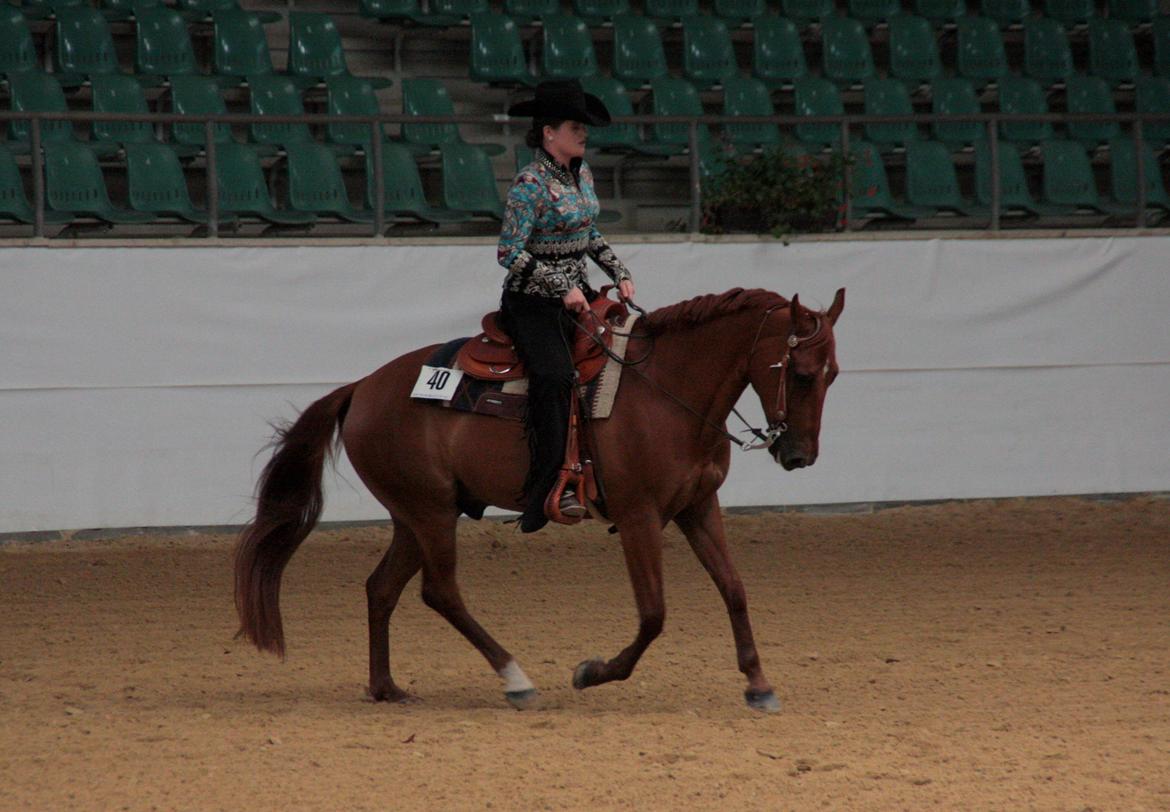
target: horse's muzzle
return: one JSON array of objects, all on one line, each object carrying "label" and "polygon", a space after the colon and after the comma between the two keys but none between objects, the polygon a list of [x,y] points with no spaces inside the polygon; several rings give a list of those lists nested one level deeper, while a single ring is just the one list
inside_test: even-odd
[{"label": "horse's muzzle", "polygon": [[778,463],[787,471],[791,471],[813,465],[816,460],[817,455],[815,451],[809,451],[783,443],[780,439],[770,446],[769,451],[774,459]]}]

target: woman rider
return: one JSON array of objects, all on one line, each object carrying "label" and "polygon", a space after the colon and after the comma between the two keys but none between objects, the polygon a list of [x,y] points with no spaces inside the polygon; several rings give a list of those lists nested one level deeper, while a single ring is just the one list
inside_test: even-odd
[{"label": "woman rider", "polygon": [[[588,126],[606,126],[611,118],[601,99],[583,91],[578,81],[545,81],[535,89],[535,98],[511,106],[509,116],[534,118],[525,142],[534,150],[534,160],[519,172],[509,192],[498,247],[498,261],[507,271],[501,305],[502,325],[511,336],[528,373],[528,401],[526,429],[530,453],[530,468],[524,485],[525,509],[520,521],[522,532],[535,532],[548,522],[543,505],[555,482],[564,457],[572,386],[576,377],[570,350],[575,315],[587,310],[589,301],[598,295],[589,287],[585,258],[588,254],[618,286],[622,298],[631,299],[636,293],[630,273],[613,252],[594,224],[600,209],[590,169],[583,160]],[[568,488],[558,504],[566,517],[583,516],[586,510]]]}]

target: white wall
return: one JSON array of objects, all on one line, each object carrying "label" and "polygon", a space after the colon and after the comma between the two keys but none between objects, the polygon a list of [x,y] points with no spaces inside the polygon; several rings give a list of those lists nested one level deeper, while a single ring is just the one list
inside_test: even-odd
[{"label": "white wall", "polygon": [[[219,248],[9,248],[0,257],[0,532],[95,527],[240,524],[250,516],[250,496],[272,419],[289,418],[319,395],[418,345],[475,332],[480,314],[495,305],[501,273],[491,245]],[[763,455],[736,455],[723,496],[726,505],[796,504],[1074,493],[1170,490],[1170,272],[1170,238],[775,243],[634,243],[617,246],[639,283],[639,301],[650,307],[735,286],[763,286],[823,307],[840,285],[848,288],[846,308],[837,329],[842,374],[827,401],[820,462],[812,469],[786,474]],[[385,518],[345,465],[328,498],[326,520]],[[759,416],[759,405],[744,398],[750,415]]]}]

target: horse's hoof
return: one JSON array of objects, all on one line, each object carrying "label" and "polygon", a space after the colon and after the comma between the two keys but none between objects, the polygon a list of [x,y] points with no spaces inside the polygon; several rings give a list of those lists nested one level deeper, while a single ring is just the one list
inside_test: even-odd
[{"label": "horse's hoof", "polygon": [[539,701],[539,692],[534,688],[517,691],[509,691],[505,692],[506,699],[516,710],[525,710],[532,709],[538,705]]},{"label": "horse's hoof", "polygon": [[395,686],[390,687],[380,687],[376,689],[367,689],[367,693],[374,702],[387,702],[406,705],[407,704],[413,704],[421,702],[421,698],[400,689]]},{"label": "horse's hoof", "polygon": [[572,682],[574,688],[579,690],[599,684],[598,673],[604,666],[604,661],[597,659],[592,659],[581,662],[574,671]]},{"label": "horse's hoof", "polygon": [[772,690],[761,692],[754,691],[749,689],[745,693],[745,698],[747,703],[752,709],[770,713],[775,713],[781,710],[780,702]]}]

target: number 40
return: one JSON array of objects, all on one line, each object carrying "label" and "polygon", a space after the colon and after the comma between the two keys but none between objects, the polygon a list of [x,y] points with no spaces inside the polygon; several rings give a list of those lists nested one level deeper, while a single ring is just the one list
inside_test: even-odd
[{"label": "number 40", "polygon": [[435,370],[427,381],[427,385],[433,390],[441,390],[445,387],[450,376],[449,370]]}]

